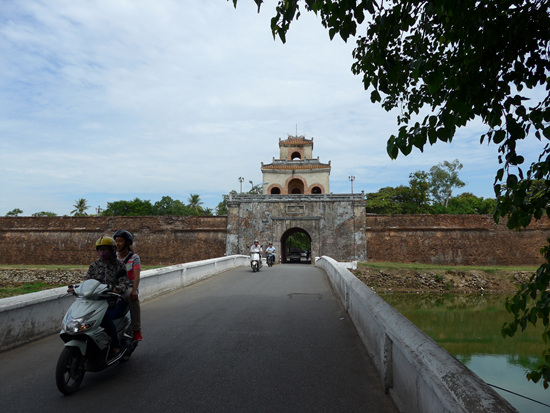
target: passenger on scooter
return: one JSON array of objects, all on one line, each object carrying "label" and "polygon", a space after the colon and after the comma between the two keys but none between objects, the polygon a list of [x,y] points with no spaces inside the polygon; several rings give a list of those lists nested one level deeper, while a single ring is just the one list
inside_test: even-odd
[{"label": "passenger on scooter", "polygon": [[[128,287],[129,283],[124,264],[116,258],[116,243],[113,238],[106,236],[102,236],[96,243],[96,249],[99,258],[90,265],[85,279],[95,279],[110,286],[116,293],[124,295]],[[113,298],[109,303],[109,307],[104,317],[102,325],[107,333],[111,338],[110,356],[114,356],[120,352],[120,346],[115,325],[112,320],[119,318],[125,314],[127,305],[125,300]]]},{"label": "passenger on scooter", "polygon": [[133,237],[131,233],[122,229],[114,233],[113,238],[115,239],[118,258],[125,266],[129,280],[129,287],[125,293],[124,297],[128,304],[130,311],[133,328],[133,336],[134,340],[139,341],[143,340],[141,332],[141,320],[140,311],[139,292],[138,288],[140,280],[141,263],[140,258],[132,249]]}]

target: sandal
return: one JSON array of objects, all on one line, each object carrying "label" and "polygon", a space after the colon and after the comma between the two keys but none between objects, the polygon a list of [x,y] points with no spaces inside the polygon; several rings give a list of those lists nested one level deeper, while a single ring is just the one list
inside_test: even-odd
[{"label": "sandal", "polygon": [[109,358],[113,358],[120,354],[121,350],[121,349],[117,347],[115,348],[110,349],[108,356]]}]

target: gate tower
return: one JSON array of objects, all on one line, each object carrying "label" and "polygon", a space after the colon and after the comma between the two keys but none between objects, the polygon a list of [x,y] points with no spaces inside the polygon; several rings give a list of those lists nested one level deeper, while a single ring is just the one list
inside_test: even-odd
[{"label": "gate tower", "polygon": [[280,156],[278,160],[274,158],[271,164],[265,164],[262,162],[261,167],[263,182],[269,182],[267,186],[263,185],[263,194],[277,195],[282,194],[325,194],[330,192],[329,187],[329,177],[331,169],[330,161],[326,164],[320,162],[319,158],[315,159],[312,158],[313,146],[313,139],[307,140],[304,135],[298,136],[291,136],[290,134],[286,140],[279,139]]},{"label": "gate tower", "polygon": [[365,208],[364,193],[354,194],[329,194],[330,160],[327,165],[312,157],[313,147],[313,139],[307,139],[303,136],[289,136],[284,140],[279,139],[280,156],[269,164],[261,164],[262,177],[265,184],[261,195],[230,194],[228,202],[228,219],[226,247],[226,255],[248,254],[248,248],[257,238],[264,247],[271,241],[285,263],[288,250],[284,242],[293,234],[298,232],[305,233],[311,241],[311,258],[318,256],[327,255],[339,261],[366,260],[367,252],[365,229]]}]

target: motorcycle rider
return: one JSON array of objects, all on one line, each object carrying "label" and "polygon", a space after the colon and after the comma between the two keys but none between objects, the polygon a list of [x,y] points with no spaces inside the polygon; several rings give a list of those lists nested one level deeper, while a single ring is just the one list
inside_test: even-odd
[{"label": "motorcycle rider", "polygon": [[[85,279],[95,279],[110,286],[114,292],[123,295],[128,288],[129,281],[126,273],[125,266],[122,262],[117,259],[116,252],[116,243],[113,238],[107,236],[103,236],[96,241],[96,249],[99,258],[90,265]],[[111,342],[109,356],[112,357],[117,355],[120,351],[120,346],[115,325],[113,320],[122,316],[126,310],[126,300],[113,298],[109,303],[109,307],[106,312],[102,325],[107,333],[111,338]]]},{"label": "motorcycle rider", "polygon": [[[275,248],[274,248],[272,243],[270,242],[268,247],[266,249],[266,253],[269,258],[269,254],[273,254],[274,256],[275,252]],[[273,259],[274,261],[274,258]]]},{"label": "motorcycle rider", "polygon": [[262,262],[261,258],[263,250],[262,246],[260,245],[258,240],[254,240],[254,244],[250,247],[250,252],[253,253],[259,253],[260,257],[260,262],[259,260],[260,267],[262,266]]},{"label": "motorcycle rider", "polygon": [[129,287],[125,293],[124,297],[128,304],[131,316],[133,328],[133,336],[134,340],[139,341],[143,340],[141,332],[141,323],[139,293],[138,289],[140,281],[141,264],[140,257],[132,250],[133,239],[133,235],[127,231],[122,229],[115,232],[113,236],[116,243],[117,257],[125,266],[129,281]]}]

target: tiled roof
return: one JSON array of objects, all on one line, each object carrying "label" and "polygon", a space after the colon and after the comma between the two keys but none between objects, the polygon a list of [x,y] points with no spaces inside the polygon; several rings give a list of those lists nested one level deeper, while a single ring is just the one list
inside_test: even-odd
[{"label": "tiled roof", "polygon": [[297,170],[320,169],[331,169],[330,165],[326,164],[294,164],[290,165],[286,164],[282,165],[269,164],[267,165],[262,165],[261,169],[282,170]]},{"label": "tiled roof", "polygon": [[280,140],[279,145],[282,146],[295,146],[302,145],[313,144],[313,139],[309,140],[308,140],[304,138],[306,137],[302,136],[297,137],[289,136],[288,139],[284,140]]}]

